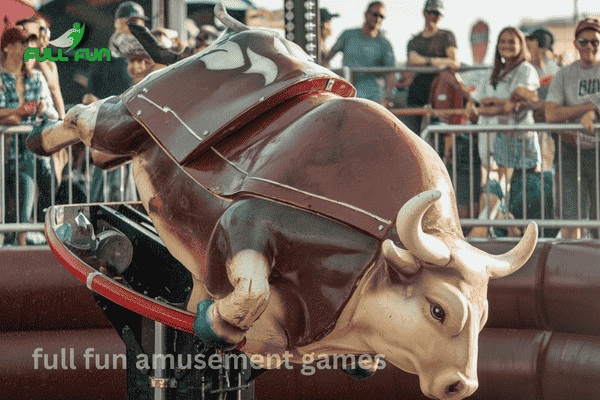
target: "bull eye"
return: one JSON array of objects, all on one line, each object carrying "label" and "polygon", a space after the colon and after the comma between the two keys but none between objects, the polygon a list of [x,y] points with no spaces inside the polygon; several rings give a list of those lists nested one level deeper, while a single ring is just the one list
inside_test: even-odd
[{"label": "bull eye", "polygon": [[443,323],[446,317],[444,309],[440,306],[436,304],[431,304],[430,307],[430,312],[433,318]]}]

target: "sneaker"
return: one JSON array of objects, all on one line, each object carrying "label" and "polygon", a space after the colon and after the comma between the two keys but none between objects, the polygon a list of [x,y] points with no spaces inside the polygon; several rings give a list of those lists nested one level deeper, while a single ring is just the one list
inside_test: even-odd
[{"label": "sneaker", "polygon": [[27,232],[26,235],[26,241],[28,245],[43,245],[47,244],[46,239],[44,234],[40,232]]}]

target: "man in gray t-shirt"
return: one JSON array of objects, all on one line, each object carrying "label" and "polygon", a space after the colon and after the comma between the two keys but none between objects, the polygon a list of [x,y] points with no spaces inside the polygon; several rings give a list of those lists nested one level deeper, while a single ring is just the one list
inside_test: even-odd
[{"label": "man in gray t-shirt", "polygon": [[[596,218],[596,176],[598,164],[593,123],[598,121],[600,104],[600,22],[597,18],[587,18],[579,23],[576,28],[574,44],[580,56],[579,60],[560,69],[553,78],[546,98],[545,109],[546,121],[550,123],[580,122],[583,128],[580,136],[581,158],[579,163],[577,159],[578,154],[576,136],[568,134],[562,135],[562,149],[561,153],[562,167],[562,210],[564,219],[584,219],[590,215]],[[563,237],[580,238],[583,232],[578,228],[562,229]],[[578,181],[580,181],[581,192],[579,190]]]},{"label": "man in gray t-shirt", "polygon": [[[343,65],[351,68],[378,67],[395,67],[395,58],[392,46],[388,39],[384,37],[380,29],[382,22],[385,17],[385,6],[379,0],[370,3],[365,14],[365,21],[362,28],[349,29],[343,32],[329,52],[324,52],[323,61],[327,62],[339,52],[343,53]],[[355,73],[352,82],[357,90],[357,97],[366,98],[387,106],[390,101],[395,83],[395,73],[385,74],[386,86],[384,90],[378,85],[378,79],[383,75],[370,73]]]}]

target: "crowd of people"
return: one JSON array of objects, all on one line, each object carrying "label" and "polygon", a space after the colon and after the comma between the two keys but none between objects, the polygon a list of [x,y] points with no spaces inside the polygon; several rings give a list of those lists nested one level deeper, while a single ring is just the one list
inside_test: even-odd
[{"label": "crowd of people", "polygon": [[[580,59],[562,67],[553,54],[554,38],[549,31],[540,28],[526,36],[516,27],[505,27],[497,37],[493,69],[473,87],[460,86],[460,75],[450,74],[458,82],[460,103],[465,111],[463,120],[480,125],[578,122],[582,124],[581,135],[532,131],[506,134],[483,133],[475,136],[475,146],[470,146],[467,135],[458,135],[452,140],[445,140],[439,155],[447,162],[456,151],[458,163],[453,176],[460,216],[466,218],[484,214],[492,217],[503,213],[509,217],[524,218],[551,218],[556,211],[553,193],[557,192],[555,165],[560,160],[562,209],[557,212],[565,219],[596,218],[596,176],[598,168],[593,125],[598,120],[600,103],[600,22],[590,17],[577,24],[574,43]],[[6,222],[35,222],[51,202],[136,200],[136,189],[127,167],[107,172],[96,168],[86,171],[86,148],[82,145],[72,147],[70,156],[65,149],[49,158],[34,158],[17,136],[11,136],[6,147],[5,203],[2,210]],[[0,47],[0,125],[32,125],[34,129],[42,129],[48,123],[66,115],[56,64],[51,61],[23,60],[26,47],[46,48],[49,44],[49,24],[46,19],[36,16],[16,22],[3,31]],[[165,67],[148,54],[148,46],[142,46],[129,29],[131,25],[145,26],[148,20],[142,7],[133,1],[125,1],[116,10],[113,33],[108,44],[112,59],[92,65],[87,82],[87,92],[81,100],[84,105],[123,92],[152,72]],[[344,31],[329,50],[324,44],[331,35],[333,19],[340,16],[321,8],[320,62],[325,66],[339,53],[343,54],[342,64],[352,69],[367,67],[396,67],[397,61],[391,43],[382,30],[387,11],[384,2],[374,1],[365,9],[363,26]],[[439,71],[455,71],[460,68],[456,38],[452,31],[438,28],[445,11],[442,0],[426,0],[423,8],[424,28],[409,40],[406,51],[407,65],[437,67]],[[392,108],[397,90],[407,90],[406,107],[416,108],[431,104],[439,73],[404,72],[383,74],[359,72],[352,76],[357,95]],[[152,31],[157,44],[182,58],[197,53],[217,39],[220,31],[209,25],[198,27],[189,19],[185,24],[189,37],[184,40],[173,30],[158,28]],[[5,240],[21,244],[44,241],[31,232],[21,232]],[[419,133],[425,124],[421,116],[410,116],[401,119],[414,132]],[[117,164],[113,157],[93,150],[91,157],[97,165]],[[583,235],[582,229],[567,228],[560,233],[565,237],[577,238]],[[470,235],[504,234],[499,230],[473,228]],[[53,178],[59,185],[53,200],[49,188]],[[64,183],[72,182],[68,197]],[[561,148],[560,157],[554,157],[559,143]],[[474,169],[476,184],[469,184]],[[540,206],[543,201],[546,213],[542,216]],[[65,169],[70,157],[73,168]],[[481,170],[497,172],[493,177]]]},{"label": "crowd of people", "polygon": [[[508,218],[553,218],[554,214],[566,220],[597,218],[596,180],[599,166],[593,127],[598,120],[600,104],[600,53],[598,47],[600,25],[597,18],[587,18],[577,24],[574,34],[574,44],[580,59],[562,67],[553,53],[554,37],[547,29],[537,29],[526,36],[519,28],[508,26],[501,30],[496,42],[493,69],[470,89],[463,85],[461,104],[470,123],[481,125],[529,125],[538,122],[559,123],[574,122],[583,124],[579,136],[572,133],[558,134],[536,131],[496,133],[481,133],[475,137],[476,157],[469,157],[471,150],[466,134],[444,140],[439,154],[449,163],[454,150],[458,160],[453,177],[460,217],[472,219],[471,206],[475,211],[475,217],[484,218],[504,213]],[[375,0],[366,7],[363,28],[345,30],[330,50],[322,49],[322,59],[327,62],[338,52],[343,52],[342,64],[350,68],[387,67],[397,65],[390,42],[380,30],[386,15],[385,3]],[[426,0],[423,7],[424,29],[409,40],[406,51],[408,66],[435,66],[442,70],[457,70],[460,66],[454,32],[438,28],[445,11],[442,0]],[[406,107],[415,108],[431,105],[437,73],[419,73],[402,71],[399,81],[394,74],[356,74],[353,81],[359,95],[387,106],[391,100],[391,88],[408,89]],[[423,116],[406,116],[401,119],[412,131],[419,133],[423,127]],[[564,228],[559,232],[563,237],[580,238],[584,232],[578,228]],[[474,228],[470,235],[479,236],[491,234],[487,228]],[[557,236],[558,230],[546,229],[547,236]],[[493,176],[478,173],[482,167],[484,171],[496,171]],[[473,174],[475,179],[474,187],[469,183]],[[561,148],[559,157],[555,157],[557,147]],[[493,234],[508,234],[496,229]],[[577,140],[581,156],[579,165]],[[480,202],[470,205],[472,198]]]}]

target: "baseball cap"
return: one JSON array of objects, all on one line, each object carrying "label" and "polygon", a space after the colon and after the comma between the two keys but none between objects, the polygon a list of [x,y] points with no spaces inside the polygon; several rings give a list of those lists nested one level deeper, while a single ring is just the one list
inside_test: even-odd
[{"label": "baseball cap", "polygon": [[547,50],[553,51],[554,38],[551,32],[541,28],[532,32],[528,37],[529,39],[537,41],[540,48],[549,49]]},{"label": "baseball cap", "polygon": [[132,34],[125,32],[120,32],[112,35],[109,41],[109,47],[114,56],[120,57],[131,58],[144,56],[145,57],[150,57],[139,41]]},{"label": "baseball cap", "polygon": [[321,8],[320,11],[320,22],[322,23],[332,19],[340,16],[340,14],[334,14],[329,12],[328,9],[324,8]]},{"label": "baseball cap", "polygon": [[427,0],[425,4],[424,10],[427,11],[435,11],[441,13],[439,14],[443,14],[444,9],[444,5],[442,1],[440,0]]},{"label": "baseball cap", "polygon": [[13,43],[20,42],[25,42],[36,35],[29,35],[25,32],[23,28],[19,26],[16,27],[12,27],[5,30],[2,34],[0,42],[0,49],[3,50],[9,45]]},{"label": "baseball cap", "polygon": [[126,18],[128,19],[133,18],[139,18],[143,19],[147,21],[150,19],[145,16],[143,7],[139,4],[135,2],[131,1],[127,1],[120,4],[117,9],[115,13],[115,19]]},{"label": "baseball cap", "polygon": [[576,28],[575,33],[576,38],[582,30],[591,29],[596,31],[600,33],[600,21],[596,18],[585,18],[585,19],[579,22]]}]

